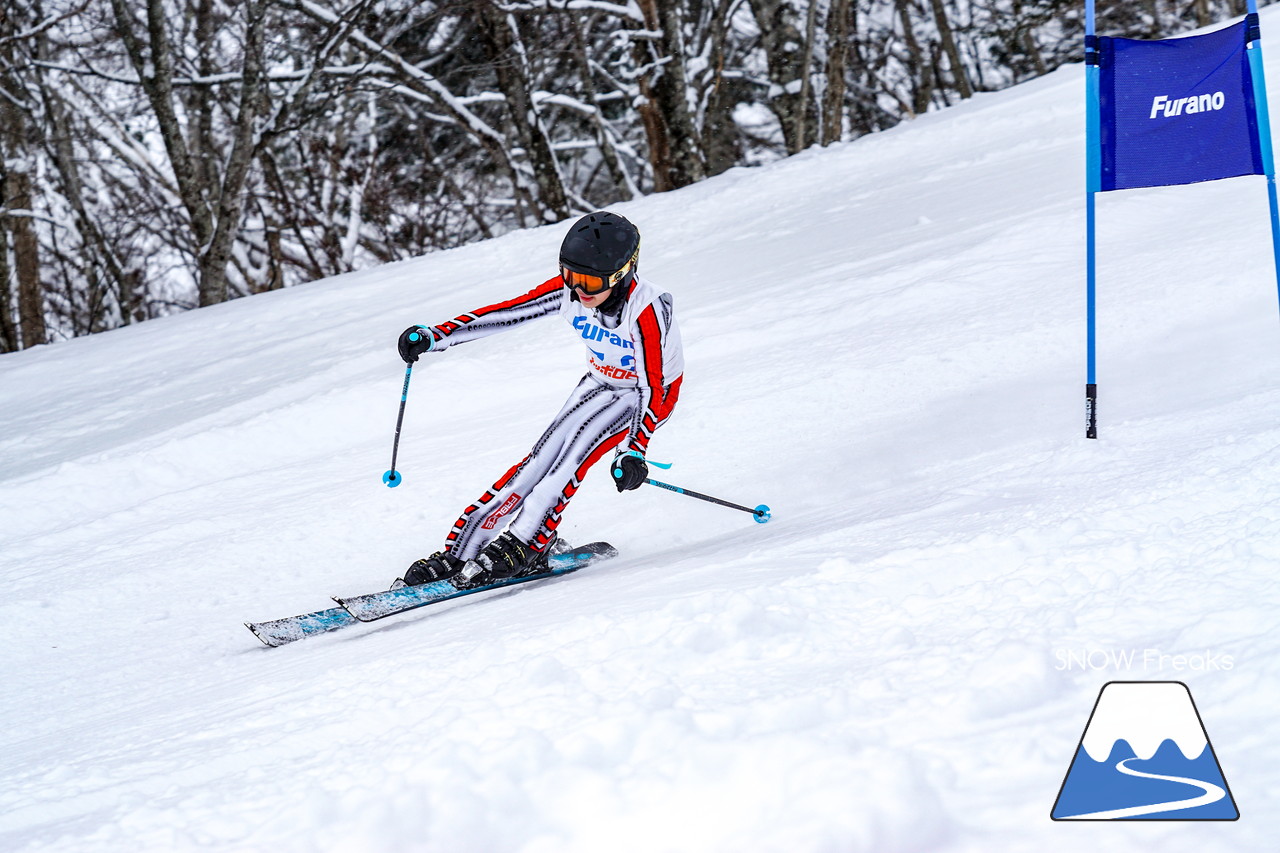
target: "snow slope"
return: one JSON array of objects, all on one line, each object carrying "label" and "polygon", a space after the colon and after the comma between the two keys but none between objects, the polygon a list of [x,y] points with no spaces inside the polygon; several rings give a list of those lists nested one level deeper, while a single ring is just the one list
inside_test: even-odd
[{"label": "snow slope", "polygon": [[[1083,78],[1075,66],[871,137],[620,207],[645,232],[644,272],[675,293],[689,362],[679,410],[651,445],[672,483],[775,509],[771,524],[652,488],[618,496],[599,470],[585,483],[561,529],[568,540],[610,539],[624,556],[578,575],[267,650],[241,624],[325,607],[328,594],[375,590],[439,544],[456,514],[526,451],[583,371],[581,345],[556,317],[422,361],[410,390],[396,490],[383,487],[403,370],[393,348],[398,331],[522,292],[550,276],[564,224],[0,359],[0,849],[8,851],[877,851],[1269,851],[1280,831],[1280,453],[1280,325],[1262,178],[1109,195],[1100,199],[1100,441],[1083,439]],[[1115,679],[1181,680],[1189,685],[1242,816],[1237,823],[1053,823],[1048,815],[1101,685]]]}]

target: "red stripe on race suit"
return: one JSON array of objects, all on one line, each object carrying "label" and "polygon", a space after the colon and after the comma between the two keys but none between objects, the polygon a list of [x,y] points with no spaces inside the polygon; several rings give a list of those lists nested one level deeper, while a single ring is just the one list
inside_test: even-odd
[{"label": "red stripe on race suit", "polygon": [[664,386],[662,371],[662,331],[657,319],[656,312],[653,305],[649,305],[641,314],[637,321],[641,338],[640,342],[645,362],[645,382],[656,395],[660,395]]},{"label": "red stripe on race suit", "polygon": [[641,315],[638,321],[645,361],[646,382],[651,392],[647,413],[651,415],[656,425],[667,419],[673,410],[677,401],[682,377],[678,377],[668,387],[663,372],[662,343],[663,335],[654,308],[651,304]]},{"label": "red stripe on race suit", "polygon": [[[563,280],[558,276],[547,281],[530,291],[517,297],[477,309],[432,327],[433,336],[438,341],[487,316],[506,310],[519,308],[556,293],[563,288]],[[521,319],[534,319],[531,315]],[[520,322],[523,320],[516,320],[512,322]]]},{"label": "red stripe on race suit", "polygon": [[[520,306],[544,297],[560,290],[565,286],[560,276],[556,276],[530,291],[518,297],[481,308],[469,314],[477,318],[494,312]],[[465,322],[462,316],[455,320]]]},{"label": "red stripe on race suit", "polygon": [[548,534],[554,533],[560,522],[560,516],[567,507],[589,469],[601,459],[605,454],[614,449],[624,441],[628,434],[626,430],[622,430],[604,440],[587,458],[575,472],[574,476],[564,488],[560,501],[552,508],[543,524],[547,533],[539,532],[530,546],[538,552],[544,550],[551,538]]},{"label": "red stripe on race suit", "polygon": [[[618,446],[627,436],[627,430],[621,430],[605,440],[592,452],[575,473],[575,481],[580,484],[585,477],[588,470],[602,458],[605,454]],[[570,483],[565,491],[568,496],[572,496],[577,487]],[[569,491],[570,487],[574,491]]]},{"label": "red stripe on race suit", "polygon": [[[528,460],[528,455],[523,460],[510,468],[493,486],[493,491],[495,494],[503,489],[517,473]],[[493,495],[489,495],[491,500]]]},{"label": "red stripe on race suit", "polygon": [[641,314],[637,321],[640,337],[640,345],[645,364],[645,382],[649,390],[649,400],[641,421],[642,431],[633,438],[630,448],[645,453],[650,435],[670,416],[678,399],[682,376],[667,386],[664,380],[662,350],[663,331],[657,317],[656,308],[650,304]]}]

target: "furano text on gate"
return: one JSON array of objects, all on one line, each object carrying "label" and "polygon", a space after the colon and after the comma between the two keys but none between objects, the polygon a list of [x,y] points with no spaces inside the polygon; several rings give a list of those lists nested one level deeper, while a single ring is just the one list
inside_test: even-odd
[{"label": "furano text on gate", "polygon": [[1154,97],[1149,118],[1154,119],[1163,112],[1164,117],[1176,117],[1182,115],[1221,110],[1225,104],[1225,96],[1223,92],[1219,91],[1211,94],[1204,94],[1174,99],[1161,95]]}]

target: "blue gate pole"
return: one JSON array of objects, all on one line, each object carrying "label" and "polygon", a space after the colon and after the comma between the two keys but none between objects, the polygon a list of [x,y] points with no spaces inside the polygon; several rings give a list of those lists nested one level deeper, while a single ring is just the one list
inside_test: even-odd
[{"label": "blue gate pole", "polygon": [[1280,295],[1280,208],[1277,201],[1276,179],[1267,99],[1256,0],[1248,0],[1249,37],[1247,52],[1253,86],[1256,122],[1258,128],[1260,152],[1267,181],[1273,243],[1273,259],[1276,270],[1278,295]]},{"label": "blue gate pole", "polygon": [[1086,413],[1086,438],[1097,439],[1096,334],[1096,194],[1101,188],[1099,79],[1100,71],[1100,59],[1098,39],[1095,33],[1095,0],[1086,0],[1085,72],[1086,76],[1086,208],[1087,356]]}]

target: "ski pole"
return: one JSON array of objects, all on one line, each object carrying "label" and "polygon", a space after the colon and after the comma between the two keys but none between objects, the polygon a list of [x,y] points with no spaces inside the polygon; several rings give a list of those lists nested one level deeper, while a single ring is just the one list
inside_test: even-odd
[{"label": "ski pole", "polygon": [[412,362],[406,366],[401,400],[395,430],[391,468],[385,472],[382,479],[387,486],[393,488],[399,485],[403,480],[402,474],[395,470],[398,447],[412,369]]},{"label": "ski pole", "polygon": [[767,505],[761,504],[753,509],[717,498],[658,481],[647,477],[643,482],[674,492],[726,507],[750,513],[757,523],[767,523],[771,517],[771,510]]}]

